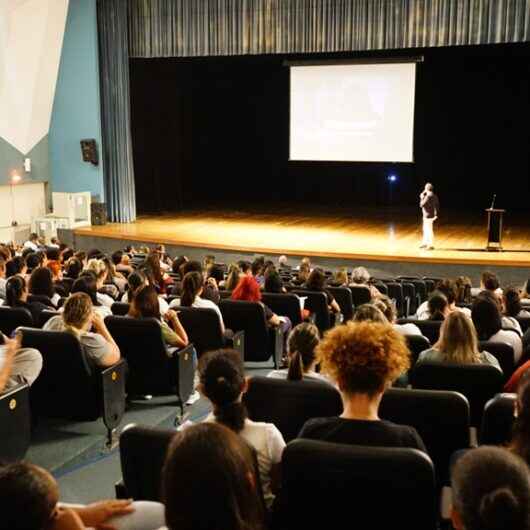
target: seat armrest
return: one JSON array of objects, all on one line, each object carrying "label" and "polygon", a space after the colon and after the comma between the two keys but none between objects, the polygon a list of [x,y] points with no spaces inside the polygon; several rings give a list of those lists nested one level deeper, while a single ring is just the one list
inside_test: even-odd
[{"label": "seat armrest", "polygon": [[114,430],[120,423],[124,414],[125,408],[125,384],[127,368],[127,364],[124,359],[120,359],[117,363],[112,366],[107,368],[101,372],[102,401],[103,407],[102,414],[104,423],[109,431]]},{"label": "seat armrest", "polygon": [[282,363],[283,356],[284,352],[284,335],[283,330],[279,327],[271,327],[268,332],[273,334],[272,341],[272,349],[273,347],[272,355],[275,369],[279,369]]},{"label": "seat armrest", "polygon": [[235,333],[232,340],[233,344],[233,349],[235,349],[240,355],[242,360],[244,360],[245,356],[245,346],[244,348],[245,340],[245,334],[243,330],[242,330]]},{"label": "seat armrest", "polygon": [[115,491],[116,499],[123,499],[125,500],[130,498],[125,485],[122,478],[119,481],[115,483]]},{"label": "seat armrest", "polygon": [[24,458],[29,447],[31,438],[31,417],[29,399],[29,386],[26,384],[19,384],[0,395],[0,423],[2,433],[0,436],[0,460],[6,462],[16,461]]},{"label": "seat armrest", "polygon": [[186,347],[179,350],[174,354],[174,358],[178,364],[177,385],[177,394],[182,405],[184,405],[194,391],[194,376],[196,367],[195,364],[196,352],[193,344],[189,344]]}]

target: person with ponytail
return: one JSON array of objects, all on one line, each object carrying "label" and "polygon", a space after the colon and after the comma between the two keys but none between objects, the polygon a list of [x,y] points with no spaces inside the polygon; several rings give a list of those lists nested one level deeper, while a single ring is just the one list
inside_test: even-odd
[{"label": "person with ponytail", "polygon": [[530,477],[527,464],[519,457],[502,448],[484,446],[466,452],[457,461],[452,472],[452,509],[451,518],[455,530],[530,530]]},{"label": "person with ponytail", "polygon": [[530,371],[523,376],[518,386],[516,403],[514,412],[515,418],[513,436],[509,448],[512,452],[518,455],[525,460],[530,467]]},{"label": "person with ponytail", "polygon": [[237,351],[228,349],[210,352],[202,356],[199,362],[199,392],[212,403],[213,412],[206,418],[205,422],[217,422],[227,427],[238,434],[256,450],[265,503],[269,509],[274,501],[274,492],[279,482],[279,470],[285,443],[280,431],[271,423],[255,422],[248,419],[245,406],[242,402],[242,397],[248,388],[245,376],[243,360]]},{"label": "person with ponytail", "polygon": [[202,274],[196,271],[185,273],[182,283],[182,288],[180,301],[177,299],[170,304],[170,308],[175,307],[179,305],[185,307],[203,308],[212,309],[217,313],[219,320],[222,334],[225,334],[225,326],[221,312],[218,306],[213,301],[201,297],[204,290],[204,283]]},{"label": "person with ponytail", "polygon": [[100,303],[97,294],[97,282],[95,274],[90,271],[84,271],[79,278],[75,280],[72,286],[71,295],[80,292],[86,293],[90,297],[94,311],[100,314],[103,319],[112,314],[111,308]]},{"label": "person with ponytail", "polygon": [[10,277],[6,283],[6,305],[15,308],[24,308],[31,313],[35,326],[38,324],[40,313],[44,310],[50,310],[50,307],[38,301],[28,302],[28,297],[29,295],[26,281],[22,275],[17,275]]},{"label": "person with ponytail", "polygon": [[[126,303],[132,303],[134,297],[134,293],[141,287],[149,285],[149,279],[143,270],[137,269],[129,275],[125,292],[121,298],[121,302]],[[158,298],[161,316],[164,316],[170,307],[165,298],[159,295]]]},{"label": "person with ponytail", "polygon": [[[98,367],[110,367],[120,360],[120,350],[108,330],[101,315],[95,312],[89,294],[78,292],[70,296],[65,303],[63,314],[52,317],[42,329],[46,331],[53,331],[68,332],[78,338],[87,357]],[[93,328],[94,332],[88,331]]]},{"label": "person with ponytail", "polygon": [[430,296],[428,300],[428,310],[429,316],[426,320],[437,321],[444,321],[450,312],[449,302],[445,294],[440,291],[434,291]]},{"label": "person with ponytail", "polygon": [[331,381],[321,374],[316,372],[315,369],[317,363],[315,350],[318,345],[320,340],[320,336],[318,328],[313,323],[301,323],[294,327],[288,337],[287,343],[288,359],[288,369],[274,370],[269,373],[268,377],[293,381],[307,380],[327,383],[332,385]]}]

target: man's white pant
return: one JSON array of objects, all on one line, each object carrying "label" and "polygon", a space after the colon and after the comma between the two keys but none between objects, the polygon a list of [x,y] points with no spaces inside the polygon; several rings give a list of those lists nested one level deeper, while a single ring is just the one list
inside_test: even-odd
[{"label": "man's white pant", "polygon": [[435,218],[429,218],[423,217],[423,236],[422,245],[429,247],[434,247],[434,234],[433,227]]}]

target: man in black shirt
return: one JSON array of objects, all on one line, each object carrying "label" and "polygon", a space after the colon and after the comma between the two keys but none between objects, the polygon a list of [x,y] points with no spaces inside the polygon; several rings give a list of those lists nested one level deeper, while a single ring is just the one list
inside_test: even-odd
[{"label": "man in black shirt", "polygon": [[421,248],[428,250],[434,250],[434,235],[433,226],[438,217],[439,209],[439,201],[437,196],[433,191],[433,186],[431,183],[427,183],[424,189],[420,195],[420,203],[419,205],[422,210],[423,218],[423,238]]}]

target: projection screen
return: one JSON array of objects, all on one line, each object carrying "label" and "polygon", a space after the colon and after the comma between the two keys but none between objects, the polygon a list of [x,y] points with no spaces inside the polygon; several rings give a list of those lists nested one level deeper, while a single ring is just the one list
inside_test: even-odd
[{"label": "projection screen", "polygon": [[351,64],[307,66],[290,66],[290,160],[315,161],[413,162],[414,99],[415,95],[415,63]]}]

